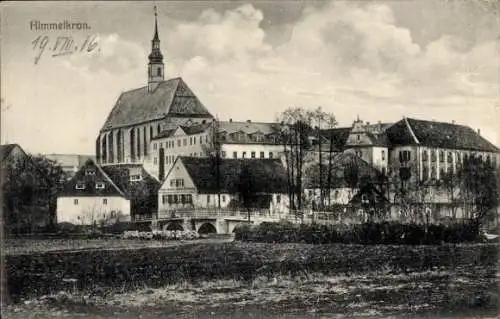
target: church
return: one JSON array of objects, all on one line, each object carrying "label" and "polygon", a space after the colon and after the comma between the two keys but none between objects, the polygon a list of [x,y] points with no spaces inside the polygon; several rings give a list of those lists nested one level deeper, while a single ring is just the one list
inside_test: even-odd
[{"label": "church", "polygon": [[151,140],[163,131],[175,128],[179,125],[188,126],[212,121],[213,117],[187,85],[181,77],[164,80],[164,69],[163,56],[160,49],[160,41],[158,33],[158,23],[157,14],[155,9],[155,23],[151,51],[148,57],[149,62],[147,66],[148,82],[145,86],[122,93],[116,102],[102,127],[96,140],[96,160],[99,165],[134,164],[144,164],[149,160],[148,149]]}]

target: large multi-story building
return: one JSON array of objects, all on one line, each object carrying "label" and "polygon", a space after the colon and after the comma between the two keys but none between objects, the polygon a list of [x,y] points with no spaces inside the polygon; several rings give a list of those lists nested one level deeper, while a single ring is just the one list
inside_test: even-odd
[{"label": "large multi-story building", "polygon": [[60,165],[65,173],[68,180],[72,178],[76,173],[86,162],[89,159],[95,160],[94,156],[87,155],[69,154],[45,154],[44,157],[55,162]]},{"label": "large multi-story building", "polygon": [[151,52],[148,57],[149,61],[147,68],[148,82],[146,86],[124,92],[119,97],[102,127],[96,140],[96,161],[102,165],[111,165],[127,163],[133,163],[142,164],[148,157],[148,147],[151,140],[163,131],[174,128],[180,125],[189,125],[211,121],[213,117],[181,78],[175,78],[164,81],[164,69],[163,56],[160,50],[160,43],[157,26],[157,19],[155,15],[155,28]]},{"label": "large multi-story building", "polygon": [[146,168],[162,180],[173,165],[178,156],[208,157],[214,156],[215,146],[214,142],[216,139],[221,158],[244,159],[258,159],[279,158],[284,149],[279,137],[278,123],[240,122],[230,121],[214,121],[196,125],[186,126],[181,125],[174,129],[164,131],[152,139],[150,146],[150,153],[149,162],[145,164]]}]

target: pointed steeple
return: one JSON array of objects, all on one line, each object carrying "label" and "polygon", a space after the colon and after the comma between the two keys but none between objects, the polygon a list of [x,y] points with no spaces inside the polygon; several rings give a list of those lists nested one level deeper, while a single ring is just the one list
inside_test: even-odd
[{"label": "pointed steeple", "polygon": [[157,9],[155,5],[154,7],[155,13],[154,11],[155,17],[155,29],[154,33],[153,42],[159,42],[160,40],[159,41],[158,31],[157,14]]},{"label": "pointed steeple", "polygon": [[151,93],[157,87],[159,83],[163,82],[164,78],[164,71],[163,56],[160,50],[160,41],[158,33],[158,28],[157,9],[154,5],[155,24],[154,31],[154,35],[152,41],[152,45],[151,52],[148,57],[149,61],[148,68],[148,89]]}]

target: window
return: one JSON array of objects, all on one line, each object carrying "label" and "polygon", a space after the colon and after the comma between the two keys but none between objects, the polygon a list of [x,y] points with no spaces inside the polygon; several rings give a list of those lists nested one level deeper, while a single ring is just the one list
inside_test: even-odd
[{"label": "window", "polygon": [[154,164],[156,165],[158,161],[157,162],[157,157],[154,157]]},{"label": "window", "polygon": [[226,157],[226,152],[224,151],[221,152],[221,157],[224,158]]},{"label": "window", "polygon": [[202,144],[203,143],[202,136],[200,136],[199,139],[199,143]]},{"label": "window", "polygon": [[360,135],[357,135],[357,139],[359,142],[360,138]]},{"label": "window", "polygon": [[193,139],[193,144],[196,145],[196,136],[194,136]]},{"label": "window", "polygon": [[448,163],[452,163],[453,161],[453,157],[451,152],[448,152],[448,154],[447,159]]},{"label": "window", "polygon": [[86,188],[86,185],[83,183],[77,183],[76,185],[76,189],[78,190],[82,190]]},{"label": "window", "polygon": [[276,202],[279,204],[281,201],[281,195],[276,195]]},{"label": "window", "polygon": [[436,169],[437,168],[433,167],[431,169],[431,179],[435,180],[437,178]]},{"label": "window", "polygon": [[157,150],[157,143],[153,143],[153,149],[156,150]]},{"label": "window", "polygon": [[141,176],[142,175],[130,175],[130,180],[133,181],[140,181],[142,179]]},{"label": "window", "polygon": [[78,205],[79,204],[78,199],[74,199],[73,203],[74,201],[74,205]]},{"label": "window", "polygon": [[181,139],[177,140],[177,146],[180,147],[181,147],[181,140],[179,140]]},{"label": "window", "polygon": [[103,201],[103,205],[107,205],[108,201],[107,198],[104,198]]},{"label": "window", "polygon": [[194,152],[193,155],[195,158],[197,156],[197,152]]},{"label": "window", "polygon": [[97,188],[95,189],[104,189],[105,187],[105,183],[101,182],[97,182],[99,183],[96,183],[95,187]]},{"label": "window", "polygon": [[251,153],[251,158],[255,158],[256,154],[253,150]]},{"label": "window", "polygon": [[173,204],[174,200],[173,199],[173,195],[167,195],[167,200],[168,204],[171,204],[169,205]]},{"label": "window", "polygon": [[410,151],[406,150],[399,152],[399,159],[401,163],[408,162],[409,162],[411,158],[411,154]]},{"label": "window", "polygon": [[190,145],[192,145],[192,137],[189,138]]},{"label": "window", "polygon": [[264,156],[264,152],[260,152],[260,158],[264,158],[265,154]]},{"label": "window", "polygon": [[210,195],[207,195],[207,204],[211,203],[210,202]]},{"label": "window", "polygon": [[337,190],[335,190],[334,194],[334,198],[337,199],[338,199],[339,195],[339,191]]},{"label": "window", "polygon": [[186,195],[186,203],[191,204],[193,203],[192,199],[192,195],[191,194],[187,194],[189,195]]},{"label": "window", "polygon": [[444,153],[443,151],[439,151],[439,162],[444,162]]},{"label": "window", "polygon": [[425,149],[422,154],[422,159],[423,161],[427,161],[428,159],[428,153]]},{"label": "window", "polygon": [[183,140],[183,145],[186,146],[187,146],[187,140],[185,137]]},{"label": "window", "polygon": [[176,204],[180,201],[179,200],[178,195],[173,195],[173,203]]},{"label": "window", "polygon": [[382,150],[381,153],[382,161],[386,160],[385,159],[385,150]]},{"label": "window", "polygon": [[181,194],[183,195],[180,195],[180,202],[183,204],[187,203],[186,202],[186,200],[185,195]]},{"label": "window", "polygon": [[[162,195],[162,204],[165,204],[167,201],[167,195]],[[169,194],[168,196],[170,196]]]},{"label": "window", "polygon": [[269,158],[272,159],[273,157],[273,152],[269,152]]},{"label": "window", "polygon": [[161,142],[160,141],[159,147],[162,148],[163,147],[163,143]]},{"label": "window", "polygon": [[444,168],[441,168],[440,171],[440,179],[443,179],[445,174],[445,172]]},{"label": "window", "polygon": [[222,195],[222,202],[225,202],[226,198],[225,195]]},{"label": "window", "polygon": [[436,158],[437,160],[436,156],[436,152],[431,150],[431,160],[432,162],[436,162]]},{"label": "window", "polygon": [[173,179],[171,180],[170,181],[170,187],[174,187],[175,185],[175,181],[177,180]]},{"label": "window", "polygon": [[87,169],[85,172],[85,174],[86,176],[95,175],[95,170],[93,169]]},{"label": "window", "polygon": [[242,158],[246,158],[246,152],[242,152]]},{"label": "window", "polygon": [[161,76],[161,69],[159,66],[157,69],[157,76]]},{"label": "window", "polygon": [[237,158],[237,152],[233,152],[233,158]]}]

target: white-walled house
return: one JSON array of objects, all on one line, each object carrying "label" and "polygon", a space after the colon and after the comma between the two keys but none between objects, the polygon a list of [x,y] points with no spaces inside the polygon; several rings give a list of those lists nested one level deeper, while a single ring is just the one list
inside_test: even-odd
[{"label": "white-walled house", "polygon": [[158,218],[168,218],[174,212],[183,211],[187,212],[199,210],[217,210],[219,194],[221,199],[220,207],[224,210],[244,211],[246,209],[241,202],[241,183],[249,182],[251,186],[248,196],[252,198],[250,206],[252,210],[265,211],[271,215],[284,214],[288,212],[288,196],[286,190],[286,172],[280,160],[276,159],[256,159],[252,160],[234,159],[221,159],[218,177],[215,162],[212,158],[178,157],[166,177],[159,191],[158,202],[159,211]]},{"label": "white-walled house", "polygon": [[152,177],[140,165],[98,166],[92,160],[88,160],[77,172],[73,178],[66,183],[64,189],[57,199],[57,223],[66,222],[78,225],[86,225],[99,224],[106,221],[116,221],[125,222],[140,219],[145,216],[150,219],[152,214],[156,212],[157,192],[160,183]]}]

